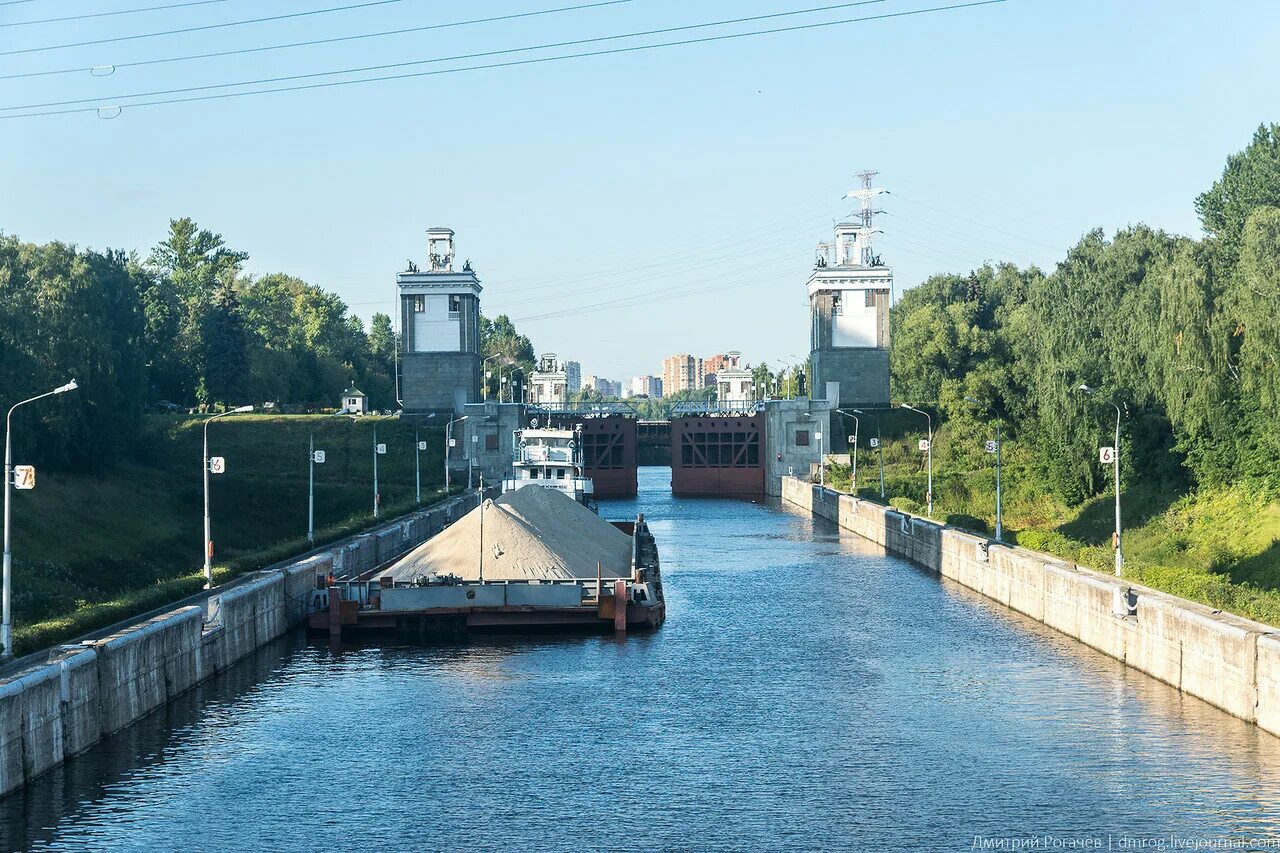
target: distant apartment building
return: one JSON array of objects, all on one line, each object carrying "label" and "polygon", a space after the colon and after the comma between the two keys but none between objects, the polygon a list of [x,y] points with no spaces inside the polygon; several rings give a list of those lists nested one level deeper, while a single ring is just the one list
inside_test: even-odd
[{"label": "distant apartment building", "polygon": [[663,366],[662,386],[665,394],[669,395],[685,391],[701,389],[704,385],[705,377],[703,360],[689,354],[677,354],[664,359]]},{"label": "distant apartment building", "polygon": [[632,397],[641,397],[658,398],[662,396],[663,390],[663,380],[648,374],[631,378],[624,389],[625,396]]},{"label": "distant apartment building", "polygon": [[563,363],[563,369],[566,379],[566,387],[569,394],[576,393],[582,388],[581,364],[576,361],[567,361]]},{"label": "distant apartment building", "polygon": [[601,395],[607,397],[622,397],[622,383],[609,380],[603,377],[599,377],[592,375],[582,376],[581,386],[583,390],[592,390]]},{"label": "distant apartment building", "polygon": [[740,352],[734,351],[724,354],[712,355],[703,360],[703,387],[713,388],[717,387],[717,376],[722,370],[739,369],[741,357]]},{"label": "distant apartment building", "polygon": [[546,405],[562,405],[568,401],[568,383],[564,366],[559,363],[554,353],[546,353],[539,358],[537,370],[531,374],[529,382],[529,403]]}]

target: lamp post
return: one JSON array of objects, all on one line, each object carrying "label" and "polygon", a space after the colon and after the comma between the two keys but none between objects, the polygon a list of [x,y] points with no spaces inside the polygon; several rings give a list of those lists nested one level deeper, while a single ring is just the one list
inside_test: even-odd
[{"label": "lamp post", "polygon": [[453,424],[466,420],[469,416],[464,415],[449,421],[446,426],[446,443],[444,457],[445,476],[446,486],[446,495],[451,487],[451,481],[449,467],[449,455],[452,444],[452,428]]},{"label": "lamp post", "polygon": [[[417,503],[421,503],[421,485],[420,462],[420,453],[425,447],[425,443],[420,440],[420,424],[415,425],[415,497]],[[427,416],[426,420],[432,420],[435,416],[434,412]]]},{"label": "lamp post", "polygon": [[926,450],[927,454],[927,515],[932,518],[933,505],[932,484],[932,422],[929,413],[904,403],[899,403],[899,407],[909,410],[914,411],[925,416],[928,423],[928,438]]},{"label": "lamp post", "polygon": [[853,450],[852,459],[851,490],[856,497],[857,493],[857,460],[858,438],[860,422],[857,414],[852,414],[855,412],[860,412],[860,410],[851,410],[837,409],[837,412],[848,417],[852,417],[855,423],[855,429],[852,442]]},{"label": "lamp post", "polygon": [[11,516],[10,491],[13,484],[14,470],[12,459],[12,414],[19,407],[43,398],[68,392],[78,388],[77,381],[73,379],[67,383],[52,390],[18,402],[9,409],[6,421],[4,474],[3,577],[2,626],[0,624],[0,644],[3,648],[0,652],[0,657],[10,660],[13,656],[11,637],[12,633],[11,608]]},{"label": "lamp post", "polygon": [[203,425],[203,464],[204,494],[204,570],[205,580],[204,589],[212,589],[212,568],[211,561],[213,550],[213,544],[211,539],[209,479],[211,464],[208,448],[208,431],[209,425],[212,421],[226,416],[253,411],[253,405],[246,405],[213,416],[206,419]]},{"label": "lamp post", "polygon": [[[1117,576],[1122,574],[1123,564],[1121,510],[1120,439],[1121,407],[1113,401],[1108,401],[1116,411],[1116,422],[1114,438],[1114,461],[1115,518],[1114,539],[1115,560],[1114,569]],[[1090,396],[1094,395],[1096,390],[1085,384],[1081,384],[1078,390]]]},{"label": "lamp post", "polygon": [[[996,415],[996,438],[995,445],[996,467],[996,511],[995,538],[997,542],[1002,542],[1002,490],[1001,475],[1002,437],[1003,419]],[[985,406],[973,397],[965,396],[965,400],[985,409],[991,414],[995,414],[990,408]]]},{"label": "lamp post", "polygon": [[[877,428],[876,445],[878,451],[879,465],[879,493],[882,500],[885,498],[885,479],[884,456],[883,442],[881,438],[880,425],[880,419],[877,414],[876,423]],[[852,409],[852,411],[860,415],[864,415],[863,410],[857,409]]]},{"label": "lamp post", "polygon": [[485,369],[488,362],[501,356],[501,353],[496,353],[483,359],[482,364],[482,374],[485,380],[482,389],[482,399],[487,400],[488,393],[488,380],[493,377],[490,372]]},{"label": "lamp post", "polygon": [[308,538],[309,544],[314,544],[314,474],[315,470],[316,454],[314,446],[314,432],[312,431],[309,438],[309,474],[308,497]]}]

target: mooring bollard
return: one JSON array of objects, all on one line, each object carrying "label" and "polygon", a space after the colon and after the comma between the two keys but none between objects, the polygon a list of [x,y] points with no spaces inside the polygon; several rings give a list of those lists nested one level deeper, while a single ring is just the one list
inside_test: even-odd
[{"label": "mooring bollard", "polygon": [[615,581],[614,588],[614,624],[615,632],[620,633],[626,633],[626,580],[619,579]]},{"label": "mooring bollard", "polygon": [[329,614],[328,622],[330,642],[338,642],[341,637],[341,607],[342,601],[340,589],[335,585],[329,585],[328,590]]}]

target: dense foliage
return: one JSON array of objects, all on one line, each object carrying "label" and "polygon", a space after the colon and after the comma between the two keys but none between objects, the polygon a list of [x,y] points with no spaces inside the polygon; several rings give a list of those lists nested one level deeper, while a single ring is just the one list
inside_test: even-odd
[{"label": "dense foliage", "polygon": [[[1280,125],[1260,127],[1247,149],[1229,158],[1222,177],[1196,201],[1206,234],[1199,240],[1171,235],[1138,224],[1107,238],[1100,230],[1087,233],[1051,273],[1005,265],[983,267],[966,276],[936,275],[905,294],[893,312],[893,382],[895,398],[934,406],[950,423],[952,435],[978,452],[987,421],[997,416],[1031,453],[1041,483],[1068,504],[1105,490],[1108,481],[1097,462],[1097,446],[1111,443],[1116,404],[1122,409],[1123,470],[1151,479],[1216,484],[1247,482],[1266,490],[1280,489],[1280,435],[1275,428],[1280,405]],[[1092,397],[1077,391],[1082,382],[1098,390]]]},{"label": "dense foliage", "polygon": [[[144,259],[118,251],[100,252],[57,242],[37,246],[0,233],[0,397],[9,404],[76,379],[80,390],[22,410],[15,438],[22,461],[66,469],[102,469],[113,465],[139,447],[143,412],[150,408],[214,410],[226,405],[273,402],[319,408],[336,406],[342,391],[352,381],[368,394],[373,410],[395,410],[396,335],[388,314],[374,313],[368,331],[338,296],[283,272],[254,278],[242,270],[248,255],[227,247],[222,237],[185,218],[171,221],[168,235]],[[490,393],[497,391],[499,369],[515,383],[533,368],[533,348],[505,316],[481,320],[482,348],[490,356]]]}]

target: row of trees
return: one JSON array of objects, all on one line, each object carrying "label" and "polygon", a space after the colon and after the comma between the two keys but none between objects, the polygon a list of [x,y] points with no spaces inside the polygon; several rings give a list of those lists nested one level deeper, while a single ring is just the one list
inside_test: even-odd
[{"label": "row of trees", "polygon": [[60,467],[101,468],[127,453],[139,438],[143,412],[149,404],[210,408],[226,403],[275,401],[333,406],[347,382],[357,381],[377,408],[394,408],[395,337],[389,315],[376,313],[368,330],[338,297],[292,276],[277,274],[254,278],[242,271],[247,255],[227,247],[222,237],[185,218],[171,221],[169,233],[144,259],[118,250],[96,251],[58,242],[36,245],[0,234],[0,399],[15,401],[76,377],[81,390],[26,413],[22,434],[27,458]]},{"label": "row of trees", "polygon": [[992,408],[1031,452],[1047,486],[1070,503],[1102,490],[1104,474],[1096,463],[1100,423],[1113,409],[1074,391],[1082,383],[1096,387],[1127,410],[1125,464],[1151,475],[1215,484],[1245,479],[1279,489],[1280,415],[1280,125],[1261,126],[1246,149],[1229,158],[1221,178],[1195,201],[1206,234],[1200,239],[1173,235],[1141,225],[1126,228],[1109,239],[1098,229],[1085,235],[1052,272],[1010,265],[986,266],[965,276],[938,275],[906,293],[892,313],[894,397],[936,405],[958,433],[982,431],[986,415],[963,398],[971,395]]}]

